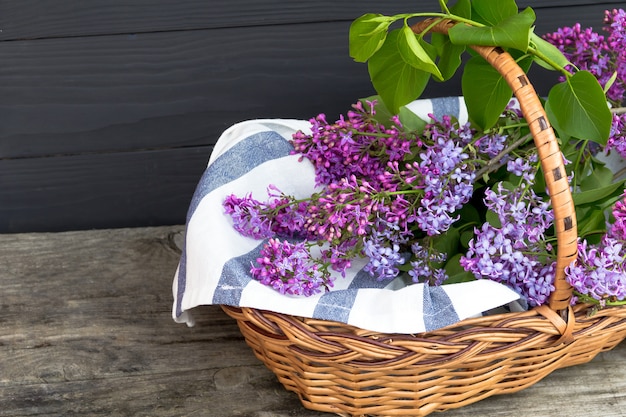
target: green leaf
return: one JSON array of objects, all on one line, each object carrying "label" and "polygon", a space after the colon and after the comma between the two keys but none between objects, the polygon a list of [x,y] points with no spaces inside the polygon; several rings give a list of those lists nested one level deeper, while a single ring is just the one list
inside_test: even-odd
[{"label": "green leaf", "polygon": [[[559,125],[559,121],[552,109],[550,101],[548,101],[543,105],[551,125],[556,132],[558,132],[558,135],[561,140],[567,142],[571,137],[571,135],[567,134],[563,128]],[[569,161],[573,159],[568,158]],[[576,155],[576,152],[573,153]]]},{"label": "green leaf", "polygon": [[422,132],[426,126],[427,122],[418,116],[406,107],[402,106],[400,109],[398,116],[405,130],[405,131],[418,132]]},{"label": "green leaf", "polygon": [[613,85],[617,79],[618,74],[617,71],[615,71],[606,83],[603,90],[605,94],[606,94]]},{"label": "green leaf", "polygon": [[518,9],[515,0],[474,0],[472,3],[473,12],[474,19],[488,25],[493,26],[518,13]]},{"label": "green leaf", "polygon": [[406,63],[417,69],[430,73],[440,80],[444,79],[436,64],[426,50],[423,43],[420,42],[418,37],[409,26],[405,25],[402,29],[402,33],[398,38],[398,49],[405,63]]},{"label": "green leaf", "polygon": [[595,233],[599,231],[604,232],[606,229],[606,218],[603,210],[597,209],[591,209],[585,211],[583,216],[577,210],[578,235],[582,238],[584,238],[590,234]]},{"label": "green leaf", "polygon": [[[437,64],[442,75],[444,81],[450,79],[461,65],[462,61],[461,57],[466,48],[464,45],[456,45],[451,42],[449,36],[438,33],[431,33],[431,43],[436,48],[439,59]],[[470,0],[460,0],[450,8],[450,12],[455,15],[469,19],[471,18],[471,5]]]},{"label": "green leaf", "polygon": [[494,26],[479,27],[462,24],[458,24],[449,29],[449,34],[450,38],[453,43],[459,45],[468,45],[499,46],[505,48],[513,48],[522,51],[527,51],[532,31],[531,29],[536,17],[534,12],[531,8],[527,8],[523,12],[507,18]]},{"label": "green leaf", "polygon": [[430,77],[430,73],[418,69],[408,64],[403,60],[397,45],[400,34],[400,28],[389,33],[383,45],[368,61],[368,69],[372,83],[377,92],[392,113],[396,115],[399,111],[400,107],[416,99],[424,90]]},{"label": "green leaf", "polygon": [[458,229],[454,227],[450,227],[447,232],[433,237],[433,248],[442,253],[446,253],[448,257],[452,254],[457,252],[460,237],[460,233]]},{"label": "green leaf", "polygon": [[469,248],[469,243],[474,236],[474,234],[472,230],[465,230],[461,235],[460,239],[460,243],[465,249]]},{"label": "green leaf", "polygon": [[366,62],[383,44],[387,35],[388,26],[395,20],[389,17],[378,14],[365,14],[352,22],[349,33],[349,50],[350,56],[358,62]]},{"label": "green leaf", "polygon": [[462,76],[462,89],[468,112],[469,118],[482,129],[485,130],[495,125],[512,96],[512,91],[503,77],[487,62],[481,56],[474,56],[466,64]]},{"label": "green leaf", "polygon": [[490,210],[489,209],[486,213],[486,221],[492,226],[496,228],[498,228],[502,227],[502,225],[499,216],[494,212]]},{"label": "green leaf", "polygon": [[584,177],[580,183],[580,187],[581,191],[586,191],[599,189],[606,186],[610,186],[613,181],[613,173],[610,169],[605,166],[599,165],[594,166],[589,175]]},{"label": "green leaf", "polygon": [[[570,63],[560,50],[552,44],[534,33],[531,33],[531,42],[539,53],[551,61],[559,67],[563,68],[570,64]],[[556,68],[540,58],[535,56],[534,59],[538,64],[544,68],[551,70],[556,70]]]},{"label": "green leaf", "polygon": [[464,270],[464,268],[460,264],[460,260],[463,254],[457,253],[449,259],[446,263],[444,268],[449,278],[444,282],[447,284],[464,282],[476,280],[473,274]]},{"label": "green leaf", "polygon": [[466,48],[464,45],[456,45],[451,42],[448,36],[434,32],[431,36],[431,41],[438,51],[439,59],[437,64],[442,75],[444,81],[449,80],[456,72],[461,65],[462,61],[461,57]]},{"label": "green leaf", "polygon": [[615,193],[619,193],[621,195],[623,192],[624,181],[619,181],[602,187],[580,192],[574,193],[572,197],[573,201],[576,206],[593,203],[601,202]]},{"label": "green leaf", "polygon": [[589,71],[579,71],[565,81],[554,86],[549,93],[547,102],[551,104],[550,108],[559,126],[567,135],[596,142],[602,146],[606,145],[610,132],[612,120],[612,116],[602,88],[595,77]]}]

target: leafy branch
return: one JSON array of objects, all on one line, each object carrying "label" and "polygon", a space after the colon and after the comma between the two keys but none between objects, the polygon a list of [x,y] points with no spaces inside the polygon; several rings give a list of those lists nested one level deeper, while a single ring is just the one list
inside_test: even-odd
[{"label": "leafy branch", "polygon": [[[472,45],[500,47],[518,59],[521,66],[527,73],[533,63],[560,72],[564,77],[564,82],[554,85],[549,94],[546,109],[552,125],[562,137],[572,137],[591,140],[602,145],[607,144],[612,117],[606,102],[605,93],[595,77],[587,71],[569,72],[574,67],[557,48],[533,32],[536,15],[530,7],[520,12],[514,0],[459,0],[451,7],[446,0],[437,0],[442,11],[410,13],[387,16],[379,14],[366,14],[355,20],[350,29],[350,54],[358,62],[367,62],[372,83],[378,94],[393,114],[398,113],[402,107],[420,96],[432,78],[443,82],[455,74],[463,62],[461,58],[467,47]],[[494,125],[511,98],[512,92],[501,75],[480,57],[473,56],[463,68],[462,87],[470,119],[480,129],[488,129]],[[447,33],[433,33],[428,43],[427,36],[430,29],[443,21],[451,23]],[[411,26],[409,20],[416,19],[433,19],[425,29],[415,32],[415,25]],[[402,21],[402,28],[392,29],[392,24]]]}]

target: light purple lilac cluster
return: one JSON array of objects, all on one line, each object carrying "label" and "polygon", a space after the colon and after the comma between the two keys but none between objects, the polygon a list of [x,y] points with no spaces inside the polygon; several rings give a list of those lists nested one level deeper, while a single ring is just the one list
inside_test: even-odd
[{"label": "light purple lilac cluster", "polygon": [[610,134],[609,139],[605,148],[606,151],[610,151],[615,150],[621,157],[626,159],[626,113],[621,114],[613,114],[613,120]]},{"label": "light purple lilac cluster", "polygon": [[399,271],[398,266],[404,264],[406,260],[406,254],[402,253],[401,247],[409,241],[408,234],[403,232],[397,223],[392,223],[378,218],[373,225],[371,233],[364,238],[364,242],[363,253],[369,258],[369,262],[364,269],[371,275],[379,280],[392,279],[399,275]]},{"label": "light purple lilac cluster", "polygon": [[598,302],[601,307],[610,304],[622,304],[626,298],[626,200],[622,199],[616,203],[612,211],[614,222],[598,244],[589,244],[585,239],[578,243],[578,259],[564,270],[568,281],[583,300],[590,302]]},{"label": "light purple lilac cluster", "polygon": [[[545,35],[545,39],[557,47],[573,65],[580,70],[588,70],[595,76],[603,87],[609,86],[606,95],[613,108],[620,108],[626,96],[626,12],[622,9],[605,10],[604,25],[603,29],[607,36],[594,32],[592,28],[583,28],[578,23],[571,27],[563,27],[552,33]],[[626,159],[626,114],[615,114],[609,140],[605,150],[609,151],[613,150]]]},{"label": "light purple lilac cluster", "polygon": [[[486,278],[506,284],[520,294],[531,307],[545,303],[554,288],[555,263],[550,243],[546,242],[546,232],[552,225],[554,218],[549,203],[535,194],[531,187],[532,182],[522,181],[518,187],[506,187],[502,182],[494,189],[486,189],[484,199],[486,208],[497,216],[497,221],[486,222],[474,231],[474,237],[469,243],[469,250],[459,261],[466,271],[470,272],[478,279]],[[534,178],[537,166],[524,163],[517,160],[509,160],[508,169],[523,178]]]},{"label": "light purple lilac cluster", "polygon": [[415,221],[421,230],[431,237],[447,231],[458,218],[453,214],[469,201],[473,193],[473,185],[475,177],[475,167],[472,163],[468,163],[469,155],[467,145],[472,142],[474,132],[470,128],[468,124],[459,128],[454,126],[449,116],[444,116],[441,122],[436,122],[428,125],[424,134],[431,139],[432,145],[426,146],[424,151],[419,154],[420,161],[418,170],[421,179],[415,186],[423,191],[419,209],[408,218],[410,222]]},{"label": "light purple lilac cluster", "polygon": [[408,272],[414,282],[426,282],[433,285],[441,285],[449,278],[444,268],[436,267],[447,260],[447,254],[438,251],[431,247],[424,247],[419,242],[415,242],[411,246],[412,253],[415,255],[411,265],[412,269]]},{"label": "light purple lilac cluster", "polygon": [[332,276],[313,259],[304,241],[294,243],[276,238],[271,238],[262,249],[256,265],[252,265],[251,274],[262,283],[271,287],[283,294],[310,296],[327,289],[333,283]]}]

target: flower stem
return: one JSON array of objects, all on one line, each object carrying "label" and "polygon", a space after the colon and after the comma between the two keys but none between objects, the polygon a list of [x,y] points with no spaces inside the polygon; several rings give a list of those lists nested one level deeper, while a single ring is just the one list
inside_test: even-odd
[{"label": "flower stem", "polygon": [[518,148],[532,138],[532,134],[528,134],[521,137],[503,150],[494,158],[490,159],[485,166],[483,166],[480,170],[476,172],[476,178],[479,178],[488,173],[492,172],[496,170],[502,166],[501,159],[508,154],[514,150]]}]

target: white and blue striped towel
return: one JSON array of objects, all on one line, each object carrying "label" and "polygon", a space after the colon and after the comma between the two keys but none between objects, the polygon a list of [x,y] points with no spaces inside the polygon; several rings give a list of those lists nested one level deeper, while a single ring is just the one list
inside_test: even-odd
[{"label": "white and blue striped towel", "polygon": [[[343,279],[339,276],[332,291],[309,297],[299,297],[282,295],[252,279],[249,272],[251,264],[258,257],[263,241],[242,236],[233,229],[230,217],[224,214],[222,203],[225,197],[233,193],[241,197],[251,192],[255,199],[264,200],[267,196],[267,185],[273,184],[286,193],[305,198],[314,190],[314,169],[310,163],[290,154],[292,147],[288,141],[296,130],[310,131],[309,121],[270,119],[241,122],[226,130],[219,139],[210,158],[208,166],[198,185],[189,209],[184,247],[173,285],[174,300],[173,317],[178,322],[194,323],[189,310],[200,305],[219,304],[263,309],[298,316],[343,322],[365,329],[379,332],[412,334],[440,328],[516,300],[519,296],[507,287],[488,280],[434,287],[418,284],[405,286],[402,279],[380,282],[363,271],[364,261],[356,261]],[[463,99],[455,98],[418,100],[407,107],[424,119],[431,112],[438,117],[444,114],[456,115],[462,122],[467,119]]]}]

